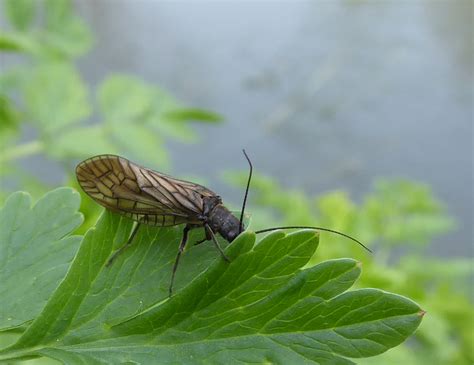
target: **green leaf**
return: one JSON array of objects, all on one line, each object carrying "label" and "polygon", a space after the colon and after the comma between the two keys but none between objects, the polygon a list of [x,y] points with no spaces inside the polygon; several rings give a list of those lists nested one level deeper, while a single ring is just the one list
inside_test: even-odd
[{"label": "green leaf", "polygon": [[[331,260],[303,270],[318,246],[318,236],[312,231],[302,231],[287,235],[281,232],[274,232],[255,245],[255,235],[251,232],[242,233],[225,251],[232,261],[226,264],[209,242],[196,246],[189,245],[178,270],[174,296],[167,300],[167,291],[172,267],[183,228],[140,228],[133,245],[109,267],[104,267],[113,250],[123,244],[131,230],[131,222],[106,211],[95,228],[88,231],[68,273],[42,312],[15,345],[0,352],[0,360],[37,355],[48,356],[69,364],[90,363],[153,363],[159,359],[160,364],[189,363],[313,363],[352,364],[346,357],[362,357],[376,355],[404,341],[419,325],[423,313],[415,303],[403,297],[373,289],[365,289],[347,292],[360,273],[360,265],[352,259]],[[192,231],[190,243],[200,238],[203,230]]]},{"label": "green leaf", "polygon": [[45,20],[47,28],[53,29],[58,28],[65,24],[69,20],[74,17],[72,5],[72,0],[44,0],[44,4],[46,13],[45,16]]},{"label": "green leaf", "polygon": [[35,68],[30,79],[25,86],[25,98],[27,109],[36,124],[37,123],[43,133],[50,134],[55,133],[65,127],[78,122],[83,119],[89,116],[90,110],[86,87],[77,71],[70,65],[66,63],[49,63]]},{"label": "green leaf", "polygon": [[111,136],[116,145],[127,155],[131,158],[139,161],[146,166],[159,166],[161,170],[162,170],[168,167],[168,158],[166,149],[164,148],[163,141],[157,133],[153,133],[145,128],[131,124],[121,123],[115,123],[111,128]]},{"label": "green leaf", "polygon": [[12,31],[10,32],[4,32],[0,33],[0,50],[8,52],[24,52],[34,54],[38,54],[42,52],[40,47],[34,38],[26,34],[20,32]]},{"label": "green leaf", "polygon": [[34,0],[6,0],[4,4],[6,14],[10,22],[16,29],[21,30],[26,30],[30,25],[35,15],[37,2]]},{"label": "green leaf", "polygon": [[165,117],[174,120],[178,121],[197,120],[197,121],[213,123],[221,122],[224,119],[219,114],[211,112],[206,110],[194,108],[176,108],[178,109],[171,110],[165,113]]},{"label": "green leaf", "polygon": [[[132,221],[117,216],[106,211],[96,227],[87,232],[80,249],[67,276],[49,302],[47,307],[28,330],[23,341],[43,342],[47,340],[54,340],[69,333],[84,331],[88,335],[101,333],[108,328],[103,323],[119,322],[139,312],[153,304],[167,298],[172,263],[176,255],[181,233],[182,227],[159,229],[146,227],[140,228],[133,245],[115,261],[111,268],[104,268],[105,264],[114,249],[121,246],[126,240],[132,225]],[[188,268],[179,272],[177,276],[176,290],[189,282],[217,258],[215,249],[210,245],[203,244],[193,248],[190,255],[184,255],[181,266]],[[191,233],[190,242],[195,242],[204,234],[198,230]],[[42,339],[49,327],[47,338]]]},{"label": "green leaf", "polygon": [[455,225],[454,221],[447,216],[442,205],[434,196],[430,188],[424,184],[401,180],[378,180],[375,185],[375,192],[367,197],[361,212],[361,217],[374,233],[376,238],[382,237],[384,245],[398,245],[402,244],[419,245],[425,245],[430,242],[433,237],[451,230]]},{"label": "green leaf", "polygon": [[[212,123],[220,121],[221,117],[214,113],[199,109],[182,107],[177,100],[154,85],[147,84],[135,78],[122,75],[115,75],[105,80],[100,87],[98,97],[102,112],[108,125],[115,128],[117,123],[121,126],[127,124],[137,130],[141,128],[141,134],[156,134],[185,142],[194,142],[197,138],[187,122],[193,120]],[[128,144],[138,147],[141,140],[127,138]],[[154,150],[150,149],[145,154],[141,151],[136,151],[139,156],[153,154]]]},{"label": "green leaf", "polygon": [[13,103],[9,98],[4,96],[0,93],[0,134],[16,131],[19,123],[20,117],[20,113],[15,107]]},{"label": "green leaf", "polygon": [[180,141],[188,143],[192,143],[197,141],[196,133],[190,128],[190,123],[187,123],[191,120],[210,123],[217,123],[222,121],[222,117],[215,113],[200,109],[179,107],[174,103],[169,103],[169,105],[162,105],[160,110],[163,110],[163,113],[149,119],[149,124],[161,134]]},{"label": "green leaf", "polygon": [[[3,94],[8,95],[8,97],[11,97],[11,93],[16,91],[28,78],[28,68],[23,65],[16,65],[8,68],[8,70],[3,70],[0,74],[0,92]],[[0,34],[0,41],[1,43],[2,34]]]},{"label": "green leaf", "polygon": [[70,188],[60,188],[47,194],[32,207],[31,198],[28,194],[21,192],[14,193],[7,200],[0,212],[0,294],[2,301],[0,315],[0,329],[4,330],[18,326],[36,317],[43,308],[51,294],[67,271],[70,262],[81,240],[81,236],[67,236],[71,231],[82,223],[82,215],[78,213],[79,203],[79,195]]},{"label": "green leaf", "polygon": [[80,18],[72,18],[64,22],[64,24],[55,29],[49,29],[40,35],[38,41],[43,48],[42,50],[44,55],[60,59],[78,57],[88,52],[93,44],[93,38],[91,33],[86,24]]},{"label": "green leaf", "polygon": [[46,52],[53,56],[60,57],[77,57],[86,53],[92,45],[93,37],[86,23],[80,18],[74,15],[70,0],[45,0],[45,21],[46,25],[45,30],[39,37],[39,40]]},{"label": "green leaf", "polygon": [[165,137],[179,141],[187,143],[196,143],[198,139],[196,134],[193,129],[191,129],[188,123],[177,122],[171,119],[165,118],[160,115],[156,115],[152,118],[149,118],[148,121],[150,128],[156,133]]},{"label": "green leaf", "polygon": [[6,2],[7,12],[15,26],[16,30],[0,34],[0,49],[7,51],[24,52],[41,59],[57,59],[62,60],[82,55],[88,51],[92,44],[92,34],[83,20],[72,13],[71,5],[69,0],[51,0],[43,2],[44,6],[41,6],[41,14],[44,15],[44,24],[40,25],[31,31],[27,31],[34,19],[36,8],[39,2],[31,0],[10,0]]},{"label": "green leaf", "polygon": [[151,111],[153,94],[151,88],[137,79],[131,77],[119,75],[113,75],[105,80],[99,88],[98,97],[101,110],[105,117],[106,121],[112,123],[128,121],[141,120]]},{"label": "green leaf", "polygon": [[54,144],[49,145],[46,147],[49,154],[59,159],[70,158],[68,157],[79,158],[84,158],[105,153],[114,154],[118,154],[119,151],[115,144],[110,141],[109,135],[102,125],[94,125],[92,126],[80,126],[71,128],[60,134]]}]

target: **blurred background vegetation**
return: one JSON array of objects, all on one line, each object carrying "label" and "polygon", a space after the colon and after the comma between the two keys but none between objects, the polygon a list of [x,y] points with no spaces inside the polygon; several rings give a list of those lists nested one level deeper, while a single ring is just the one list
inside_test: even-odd
[{"label": "blurred background vegetation", "polygon": [[[341,114],[328,105],[321,105],[318,116],[304,111],[316,101],[304,93],[289,103],[278,104],[265,120],[263,132],[256,119],[241,125],[232,120],[243,117],[236,111],[256,107],[245,98],[228,100],[238,106],[230,112],[218,100],[231,98],[203,87],[193,79],[184,87],[195,96],[195,106],[171,94],[172,86],[164,88],[148,80],[156,77],[121,72],[120,68],[101,63],[96,50],[107,46],[106,18],[101,22],[104,9],[119,11],[123,3],[55,0],[3,0],[0,39],[1,60],[0,89],[0,198],[2,202],[11,191],[26,190],[36,197],[55,186],[64,185],[76,186],[73,171],[77,161],[101,153],[119,154],[152,168],[221,189],[230,196],[224,199],[235,209],[239,209],[240,192],[245,183],[247,171],[229,168],[228,154],[232,156],[231,166],[244,166],[238,147],[247,147],[257,168],[250,195],[249,211],[252,215],[252,229],[278,225],[317,225],[339,230],[358,238],[374,250],[374,255],[368,255],[349,241],[324,233],[314,263],[335,257],[356,257],[363,264],[363,274],[358,286],[375,287],[405,295],[417,301],[428,312],[419,330],[408,342],[376,358],[357,361],[362,364],[472,364],[474,360],[474,314],[472,280],[472,215],[455,219],[449,214],[451,202],[441,203],[427,183],[396,177],[397,171],[384,178],[373,179],[372,188],[355,192],[340,188],[322,194],[307,188],[316,175],[325,177],[325,170],[316,167],[317,155],[332,154],[324,139],[318,139],[319,132],[330,140],[331,121],[348,117],[351,100],[341,100],[347,110]],[[245,79],[242,89],[251,94],[258,89],[270,94],[278,78],[267,72]],[[79,233],[93,225],[101,209],[84,196],[81,208],[86,220]],[[112,30],[114,44],[122,50],[110,58],[133,53],[134,48],[123,50],[130,27],[117,34]],[[177,54],[160,54],[156,57],[172,59],[166,65],[180,69],[190,61]],[[275,160],[273,167],[261,169],[280,172],[272,177],[261,172],[259,151]],[[328,65],[322,75],[316,73],[312,91],[319,90],[335,71]],[[94,9],[101,25],[99,38],[85,19]],[[357,17],[364,17],[361,8],[365,2],[342,2]],[[158,59],[138,59],[134,60],[145,70],[150,63],[157,68],[164,67]],[[436,241],[447,247],[446,252],[462,253],[456,257],[431,249]],[[311,143],[299,160],[297,151],[308,137]],[[469,204],[469,189],[463,181],[464,191],[457,191]],[[363,148],[344,134],[341,143]],[[214,93],[214,105],[199,94],[203,92]],[[247,42],[255,42],[242,27],[238,29]],[[224,121],[218,113],[205,109],[220,109],[231,121]],[[136,2],[136,7],[148,13],[147,2]],[[380,2],[368,2],[368,13],[380,6]],[[197,170],[189,166],[213,165],[215,169]],[[160,42],[145,42],[147,48],[160,48]],[[160,37],[151,29],[145,29],[152,40]],[[466,226],[471,235],[455,235]],[[309,119],[312,123],[297,125],[300,112],[302,121]],[[170,7],[164,6],[164,13],[174,17]],[[469,242],[458,242],[451,237],[464,237]],[[219,51],[204,48],[200,51],[214,54]],[[215,33],[203,33],[203,37],[218,37]],[[243,55],[239,62],[253,62]],[[369,104],[364,112],[369,116],[372,108]],[[318,187],[327,189],[329,179]],[[472,114],[472,99],[466,112]],[[104,75],[97,76],[97,70],[105,69]],[[350,98],[348,91],[340,89],[346,98]],[[437,159],[421,152],[425,159]],[[336,177],[346,180],[347,172]],[[138,24],[130,18],[129,27]],[[283,142],[281,134],[290,137]],[[85,15],[80,17],[75,6]],[[394,129],[386,124],[389,133]]]}]

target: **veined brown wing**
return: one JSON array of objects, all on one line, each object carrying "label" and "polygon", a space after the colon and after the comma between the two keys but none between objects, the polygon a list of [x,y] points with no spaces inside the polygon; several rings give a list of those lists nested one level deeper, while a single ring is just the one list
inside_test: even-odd
[{"label": "veined brown wing", "polygon": [[200,185],[185,181],[176,179],[166,175],[140,166],[122,157],[111,155],[99,155],[81,162],[76,169],[76,175],[79,183],[85,192],[98,203],[110,210],[128,217],[138,222],[150,225],[163,226],[170,226],[185,223],[201,223],[196,217],[203,213],[203,196],[217,196],[214,192]]}]

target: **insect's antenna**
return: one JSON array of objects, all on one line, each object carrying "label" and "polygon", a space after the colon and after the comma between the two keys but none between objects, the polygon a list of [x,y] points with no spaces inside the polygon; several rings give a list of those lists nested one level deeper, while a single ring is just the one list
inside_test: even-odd
[{"label": "insect's antenna", "polygon": [[246,153],[245,149],[242,149],[243,153],[248,162],[250,167],[248,179],[244,197],[241,213],[240,218],[239,235],[243,230],[243,221],[245,208],[249,190],[252,175],[253,169],[253,167],[251,161]]},{"label": "insect's antenna", "polygon": [[329,232],[332,233],[342,236],[351,240],[355,242],[372,254],[372,250],[371,250],[361,242],[353,237],[338,231],[330,229],[320,227],[304,226],[283,226],[281,227],[275,227],[261,230],[255,231],[256,234],[273,231],[283,229],[312,229]]}]

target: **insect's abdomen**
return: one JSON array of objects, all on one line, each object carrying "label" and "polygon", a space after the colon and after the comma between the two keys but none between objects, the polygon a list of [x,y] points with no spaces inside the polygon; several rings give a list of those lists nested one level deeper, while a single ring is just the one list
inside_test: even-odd
[{"label": "insect's abdomen", "polygon": [[218,204],[212,211],[209,216],[209,223],[213,231],[219,232],[221,236],[229,242],[231,242],[239,235],[240,225],[240,221],[225,207],[221,204]]}]

